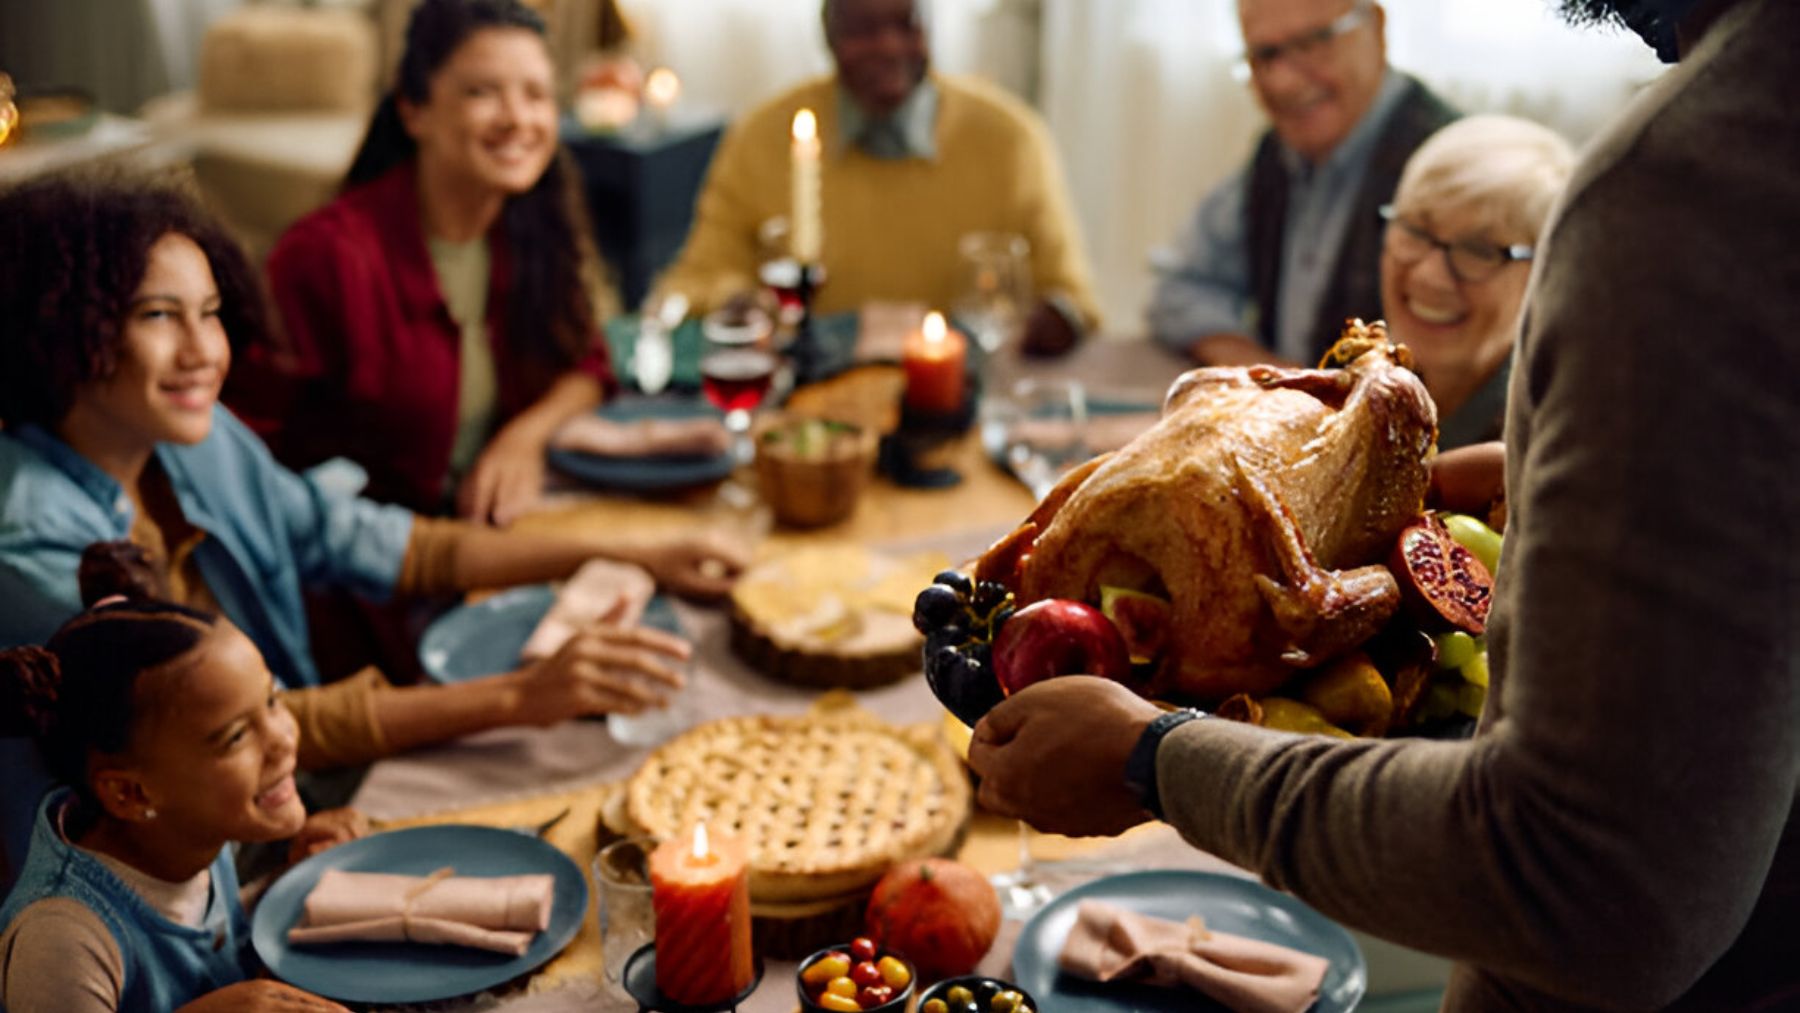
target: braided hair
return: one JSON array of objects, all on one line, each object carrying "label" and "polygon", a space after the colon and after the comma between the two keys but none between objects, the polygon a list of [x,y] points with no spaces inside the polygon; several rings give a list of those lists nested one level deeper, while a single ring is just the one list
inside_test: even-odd
[{"label": "braided hair", "polygon": [[91,544],[82,556],[80,571],[82,595],[87,609],[63,625],[43,647],[23,647],[0,651],[0,734],[33,738],[52,776],[73,788],[84,811],[99,812],[88,779],[88,759],[94,753],[121,753],[127,748],[143,707],[136,691],[139,676],[179,661],[196,649],[218,622],[214,615],[162,599],[162,579],[140,548],[127,542]]}]

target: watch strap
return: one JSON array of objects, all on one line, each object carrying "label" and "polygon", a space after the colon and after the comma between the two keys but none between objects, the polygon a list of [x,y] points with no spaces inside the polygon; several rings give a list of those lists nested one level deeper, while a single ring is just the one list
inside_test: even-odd
[{"label": "watch strap", "polygon": [[1156,758],[1159,747],[1169,732],[1190,721],[1207,717],[1207,712],[1192,708],[1182,708],[1160,714],[1152,720],[1141,734],[1127,761],[1125,773],[1125,782],[1138,796],[1145,809],[1160,820],[1165,817],[1160,802],[1156,770]]}]

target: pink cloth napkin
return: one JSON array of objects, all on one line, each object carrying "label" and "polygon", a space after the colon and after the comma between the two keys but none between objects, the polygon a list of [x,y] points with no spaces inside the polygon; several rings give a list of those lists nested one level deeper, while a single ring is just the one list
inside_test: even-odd
[{"label": "pink cloth napkin", "polygon": [[669,419],[647,418],[628,421],[616,421],[587,413],[563,425],[550,441],[552,447],[607,457],[716,457],[730,451],[731,436],[719,419],[708,417]]},{"label": "pink cloth napkin", "polygon": [[586,563],[561,586],[551,607],[528,638],[521,650],[522,659],[531,660],[550,656],[579,631],[602,618],[626,627],[637,624],[655,591],[655,580],[639,566],[598,559]]},{"label": "pink cloth napkin", "polygon": [[1101,901],[1083,900],[1078,907],[1077,920],[1058,957],[1059,966],[1067,973],[1098,982],[1125,981],[1156,986],[1192,988],[1240,1013],[1299,1013],[1314,1004],[1329,961],[1276,944],[1208,931],[1197,916],[1182,924],[1138,914]]},{"label": "pink cloth napkin", "polygon": [[287,934],[290,944],[301,945],[356,941],[401,941],[468,946],[518,956],[527,949],[536,933],[548,927],[553,901],[553,877],[547,874],[500,877],[455,877],[446,869],[427,877],[350,872],[328,869],[305,899],[303,919]]}]

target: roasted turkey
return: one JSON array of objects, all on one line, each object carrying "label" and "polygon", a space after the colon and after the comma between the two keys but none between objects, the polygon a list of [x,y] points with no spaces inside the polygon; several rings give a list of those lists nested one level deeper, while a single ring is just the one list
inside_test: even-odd
[{"label": "roasted turkey", "polygon": [[1189,371],[1170,388],[1159,423],[1123,448],[1068,473],[1017,531],[990,550],[977,569],[1009,583],[1022,603],[1053,597],[1100,602],[1102,586],[1148,592],[1169,601],[1167,635],[1146,693],[1215,702],[1240,692],[1260,697],[1286,682],[1298,669],[1311,668],[1362,643],[1390,618],[1401,600],[1395,578],[1381,563],[1401,529],[1421,515],[1436,432],[1436,412],[1404,349],[1388,343],[1380,323],[1366,327],[1357,322],[1333,353],[1341,368],[1213,367]]}]

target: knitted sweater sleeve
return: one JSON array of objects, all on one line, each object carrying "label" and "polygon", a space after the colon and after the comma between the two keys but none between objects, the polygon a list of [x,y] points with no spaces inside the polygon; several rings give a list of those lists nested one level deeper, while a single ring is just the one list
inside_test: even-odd
[{"label": "knitted sweater sleeve", "polygon": [[111,1013],[119,1008],[123,989],[123,961],[115,941],[93,910],[70,898],[49,897],[26,906],[0,936],[0,1007],[14,1013]]}]

